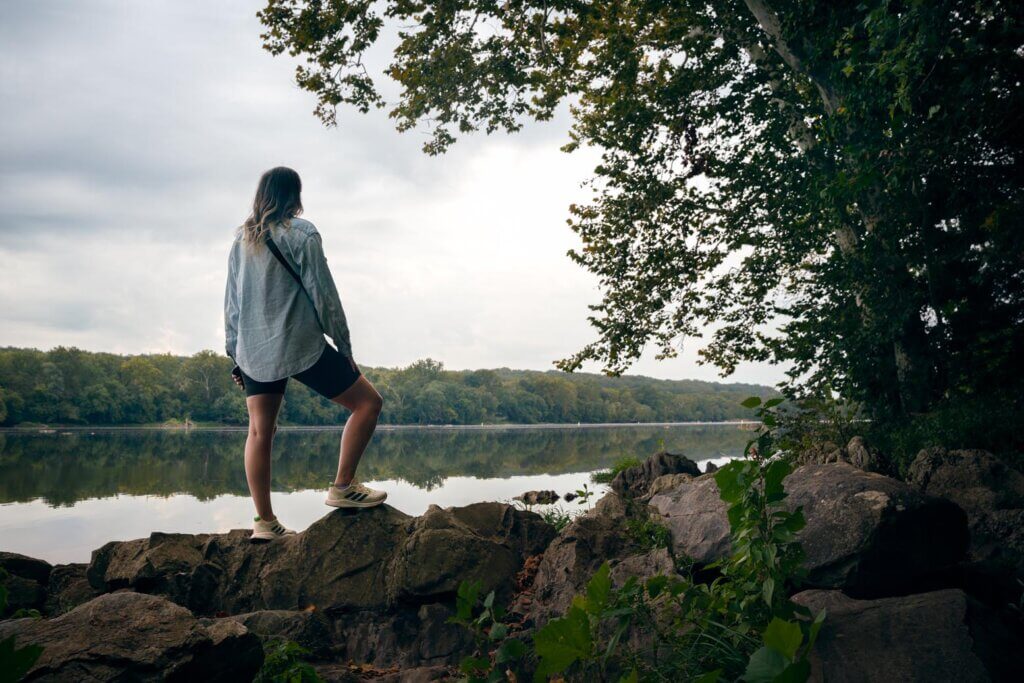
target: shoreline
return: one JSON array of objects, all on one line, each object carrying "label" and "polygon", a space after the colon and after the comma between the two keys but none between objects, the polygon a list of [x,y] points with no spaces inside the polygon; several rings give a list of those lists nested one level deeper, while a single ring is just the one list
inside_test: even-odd
[{"label": "shoreline", "polygon": [[[456,425],[381,424],[376,427],[377,431],[431,430],[442,431],[535,430],[566,429],[605,429],[701,426],[756,426],[760,422],[747,420],[730,420],[726,421],[590,423],[544,423],[526,424],[514,423],[504,424]],[[245,431],[249,428],[245,425],[201,426],[186,427],[179,425],[113,425],[93,426],[87,425],[49,426],[41,427],[0,427],[0,434],[35,434],[152,431],[181,432],[230,432]],[[344,423],[337,425],[283,425],[278,427],[278,431],[340,431],[345,428]]]}]

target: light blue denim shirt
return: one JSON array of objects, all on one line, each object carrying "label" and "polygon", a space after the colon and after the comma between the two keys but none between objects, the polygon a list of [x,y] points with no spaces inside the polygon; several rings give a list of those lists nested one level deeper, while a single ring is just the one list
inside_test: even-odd
[{"label": "light blue denim shirt", "polygon": [[323,252],[321,237],[312,222],[294,217],[288,226],[277,224],[271,227],[271,235],[285,258],[301,277],[306,293],[302,291],[294,278],[264,244],[249,249],[239,233],[231,247],[225,293],[225,324],[226,352],[247,376],[262,382],[274,381],[305,371],[318,360],[326,345],[325,332],[333,340],[339,352],[352,358],[348,326],[336,287]]}]

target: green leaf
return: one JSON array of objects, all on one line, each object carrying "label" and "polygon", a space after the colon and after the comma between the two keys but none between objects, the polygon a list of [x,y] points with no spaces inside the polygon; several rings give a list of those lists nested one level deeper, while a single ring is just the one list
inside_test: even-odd
[{"label": "green leaf", "polygon": [[763,646],[750,657],[743,679],[747,683],[771,683],[788,668],[791,662],[783,654],[771,647]]},{"label": "green leaf", "polygon": [[806,683],[810,676],[810,664],[808,660],[804,659],[790,665],[772,681],[775,683]]},{"label": "green leaf", "polygon": [[611,590],[610,568],[608,562],[604,562],[592,577],[588,583],[586,588],[587,600],[587,611],[592,614],[599,614],[607,605]]},{"label": "green leaf", "polygon": [[756,396],[752,396],[742,401],[740,405],[744,407],[752,409],[758,407],[761,403],[761,399]]},{"label": "green leaf", "polygon": [[638,683],[639,680],[637,671],[634,667],[628,675],[624,675],[619,679],[619,683]]},{"label": "green leaf", "polygon": [[548,677],[563,671],[579,659],[588,657],[592,651],[592,640],[589,619],[585,611],[577,606],[572,606],[565,617],[553,620],[534,635],[534,648],[540,659],[540,664],[535,674],[534,681],[544,681]]},{"label": "green leaf", "polygon": [[502,640],[507,636],[508,628],[506,624],[500,623],[495,623],[491,628],[489,636],[491,640],[496,641]]},{"label": "green leaf", "polygon": [[765,603],[770,607],[772,603],[775,585],[774,581],[770,576],[764,580],[762,587],[762,593]]},{"label": "green leaf", "polygon": [[668,584],[668,577],[664,575],[657,575],[647,581],[646,586],[648,596],[653,599],[658,597]]},{"label": "green leaf", "polygon": [[18,681],[31,669],[43,652],[43,648],[37,645],[30,645],[20,648],[15,648],[15,636],[12,635],[0,642],[0,661],[4,669],[0,674],[3,680]]},{"label": "green leaf", "polygon": [[481,586],[480,582],[470,582],[464,581],[459,584],[456,597],[456,607],[457,617],[464,621],[469,621],[472,617],[473,610],[476,604]]},{"label": "green leaf", "polygon": [[809,629],[808,642],[807,649],[809,650],[813,648],[823,623],[826,617],[826,610],[822,609],[815,618]]},{"label": "green leaf", "polygon": [[500,664],[518,660],[522,658],[526,653],[526,646],[521,640],[513,638],[504,641],[497,651],[495,661]]},{"label": "green leaf", "polygon": [[783,403],[785,399],[776,397],[765,402],[764,408],[769,409],[779,405]]},{"label": "green leaf", "polygon": [[799,647],[803,640],[803,636],[799,623],[786,621],[775,616],[765,629],[763,638],[765,645],[779,652],[789,660],[793,660]]},{"label": "green leaf", "polygon": [[490,663],[489,659],[481,657],[474,657],[470,656],[462,659],[459,667],[462,672],[468,675],[472,675],[482,671],[487,671],[490,667]]}]

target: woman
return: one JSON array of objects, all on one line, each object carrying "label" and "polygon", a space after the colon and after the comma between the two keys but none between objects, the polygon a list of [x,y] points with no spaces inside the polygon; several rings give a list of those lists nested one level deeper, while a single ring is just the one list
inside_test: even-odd
[{"label": "woman", "polygon": [[[279,166],[264,173],[259,182],[251,214],[239,229],[230,253],[225,298],[226,352],[236,362],[232,377],[245,391],[250,427],[245,448],[245,466],[248,485],[257,511],[251,540],[269,540],[296,532],[286,529],[273,513],[270,497],[272,440],[289,376],[352,412],[342,434],[337,475],[327,494],[326,504],[335,507],[372,507],[385,501],[386,493],[365,487],[355,477],[356,468],[375,428],[382,404],[381,396],[359,370],[353,359],[346,317],[324,255],[320,236],[312,223],[297,217],[302,212],[301,181],[295,170]],[[325,342],[324,333],[332,338],[337,350]]]}]

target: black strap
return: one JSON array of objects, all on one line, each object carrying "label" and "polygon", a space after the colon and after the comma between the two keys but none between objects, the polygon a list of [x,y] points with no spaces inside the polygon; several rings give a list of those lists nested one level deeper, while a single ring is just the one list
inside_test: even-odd
[{"label": "black strap", "polygon": [[305,288],[299,275],[286,260],[276,244],[268,232],[265,235],[266,244],[278,261],[283,265],[296,281],[305,294]]}]

